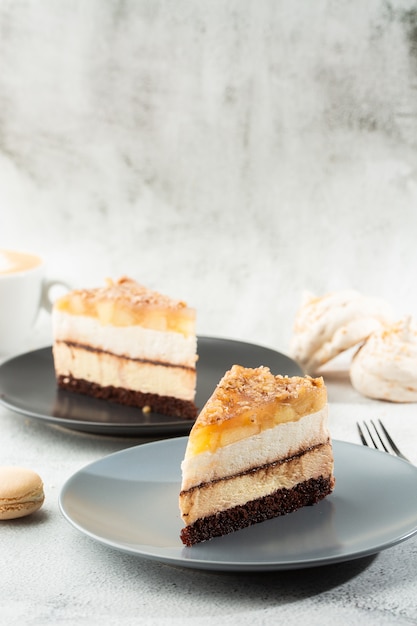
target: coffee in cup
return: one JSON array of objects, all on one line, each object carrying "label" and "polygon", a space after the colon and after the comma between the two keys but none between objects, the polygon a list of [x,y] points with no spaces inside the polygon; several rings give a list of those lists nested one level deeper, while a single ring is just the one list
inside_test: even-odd
[{"label": "coffee in cup", "polygon": [[42,259],[37,255],[11,250],[0,250],[0,274],[3,275],[18,273],[30,270],[42,264]]},{"label": "coffee in cup", "polygon": [[58,280],[45,280],[45,264],[42,258],[34,254],[14,250],[0,249],[0,355],[6,355],[17,351],[23,346],[25,341],[29,336],[39,312],[43,308],[50,312],[52,308],[51,292],[54,286],[60,285],[69,288],[66,284]]}]

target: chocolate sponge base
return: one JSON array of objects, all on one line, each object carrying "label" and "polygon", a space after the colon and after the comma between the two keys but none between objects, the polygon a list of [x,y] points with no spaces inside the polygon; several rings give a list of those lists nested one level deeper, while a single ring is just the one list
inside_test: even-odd
[{"label": "chocolate sponge base", "polygon": [[219,512],[214,515],[199,519],[192,524],[182,529],[181,534],[181,540],[187,546],[191,546],[197,543],[228,534],[260,522],[290,513],[305,506],[312,505],[318,502],[331,493],[334,483],[333,477],[324,478],[320,477],[302,482],[291,489],[281,489],[272,494],[249,502],[244,505],[238,506]]},{"label": "chocolate sponge base", "polygon": [[163,415],[187,419],[194,419],[197,414],[197,408],[193,402],[187,401],[172,397],[135,391],[119,387],[109,386],[102,387],[98,384],[68,376],[59,375],[57,379],[57,383],[59,388],[120,404],[141,408],[146,406],[150,408],[153,413],[159,413]]}]

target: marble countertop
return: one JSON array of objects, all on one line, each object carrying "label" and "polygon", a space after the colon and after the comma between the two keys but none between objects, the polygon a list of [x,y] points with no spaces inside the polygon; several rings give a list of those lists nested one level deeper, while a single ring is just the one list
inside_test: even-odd
[{"label": "marble countertop", "polygon": [[[20,415],[0,406],[0,423],[2,438],[2,463],[24,465],[37,470],[44,480],[46,499],[43,508],[31,517],[1,523],[0,537],[1,562],[0,566],[1,610],[3,623],[32,625],[55,624],[210,624],[215,620],[224,624],[272,624],[282,620],[287,624],[298,624],[303,621],[313,626],[325,623],[377,625],[416,623],[417,619],[417,535],[374,556],[349,562],[302,570],[261,573],[219,573],[174,567],[117,551],[100,544],[76,530],[64,518],[59,509],[58,498],[63,484],[75,472],[96,459],[141,443],[140,439],[94,435],[71,431]],[[417,463],[417,454],[413,442],[417,433],[416,405],[399,405],[368,400],[360,396],[351,388],[343,362],[336,363],[323,372],[329,392],[330,424],[333,438],[360,444],[355,425],[357,419],[381,417],[412,461]],[[41,343],[45,336],[39,335],[36,340]],[[29,348],[37,347],[35,340]]]}]

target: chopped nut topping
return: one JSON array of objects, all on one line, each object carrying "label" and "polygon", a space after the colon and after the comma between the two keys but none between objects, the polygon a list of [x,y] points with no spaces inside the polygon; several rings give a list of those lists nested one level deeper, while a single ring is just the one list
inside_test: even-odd
[{"label": "chopped nut topping", "polygon": [[151,290],[132,279],[125,276],[115,281],[109,278],[106,279],[106,286],[92,289],[75,290],[73,294],[92,302],[104,300],[121,301],[135,305],[140,305],[155,306],[169,308],[186,308],[186,303],[182,301],[176,300]]},{"label": "chopped nut topping", "polygon": [[324,380],[320,378],[273,375],[268,367],[250,368],[245,368],[239,365],[234,365],[224,376],[217,386],[212,396],[200,415],[200,422],[207,424],[220,423],[231,418],[249,411],[260,404],[264,405],[278,402],[284,405],[297,404],[301,394],[311,393],[312,397],[311,404],[315,402],[316,393],[325,398]]},{"label": "chopped nut topping", "polygon": [[150,289],[127,277],[123,277],[115,281],[107,279],[105,286],[97,288],[74,290],[69,292],[54,302],[54,310],[73,315],[83,315],[96,318],[101,325],[127,326],[136,325],[162,332],[174,332],[181,333],[185,336],[195,335],[195,329],[196,311],[181,300],[175,300]]}]

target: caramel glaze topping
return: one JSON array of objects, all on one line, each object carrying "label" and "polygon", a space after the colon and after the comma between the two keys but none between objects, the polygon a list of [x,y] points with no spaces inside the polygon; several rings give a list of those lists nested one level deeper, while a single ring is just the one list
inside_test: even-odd
[{"label": "caramel glaze topping", "polygon": [[295,407],[300,404],[304,405],[306,400],[311,405],[318,403],[317,411],[324,406],[327,399],[326,391],[322,377],[319,378],[273,375],[268,368],[262,366],[256,369],[246,368],[235,364],[224,376],[219,383],[212,396],[200,415],[199,419],[200,423],[206,425],[221,422],[232,418],[251,409],[255,411],[257,406],[271,404],[293,405]]},{"label": "caramel glaze topping", "polygon": [[128,277],[123,277],[115,281],[108,279],[106,286],[100,288],[76,290],[70,292],[56,301],[55,306],[57,310],[74,315],[83,315],[98,318],[101,324],[112,324],[116,326],[125,326],[133,324],[139,324],[151,329],[166,331],[172,330],[187,335],[193,334],[195,330],[195,310],[188,307],[185,302],[173,299],[147,288]]},{"label": "caramel glaze topping", "polygon": [[299,420],[305,415],[317,412],[327,405],[327,392],[322,378],[273,375],[267,367],[247,368],[235,364],[224,376],[203,408],[190,433],[187,449],[187,457],[206,451],[214,451],[218,448],[256,434],[282,423]]}]

